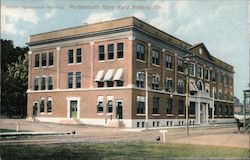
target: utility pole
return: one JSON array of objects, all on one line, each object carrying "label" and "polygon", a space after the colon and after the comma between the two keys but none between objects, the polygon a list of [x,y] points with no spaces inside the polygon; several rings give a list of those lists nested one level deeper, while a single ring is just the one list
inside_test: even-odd
[{"label": "utility pole", "polygon": [[148,69],[145,69],[145,96],[146,102],[145,115],[146,129],[147,131],[148,129],[148,111],[149,107],[148,102]]},{"label": "utility pole", "polygon": [[[189,135],[189,125],[188,127],[189,123],[188,125],[189,117],[188,118],[189,114],[189,72],[187,71],[188,74],[186,76],[186,100],[185,98],[186,105],[185,103],[186,107],[186,133],[188,137]],[[188,66],[187,69],[188,70],[189,70]]]}]

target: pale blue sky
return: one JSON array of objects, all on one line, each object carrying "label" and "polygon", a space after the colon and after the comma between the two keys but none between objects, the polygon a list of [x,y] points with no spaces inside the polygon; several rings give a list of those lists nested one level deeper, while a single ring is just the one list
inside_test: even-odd
[{"label": "pale blue sky", "polygon": [[212,0],[208,1],[192,0],[184,1],[186,0],[161,0],[157,1],[143,0],[127,0],[123,1],[113,0],[67,0],[47,0],[42,1],[26,0],[1,0],[1,38],[13,40],[16,46],[25,46],[28,41],[29,35],[65,28],[78,26],[87,23],[91,23],[130,16],[135,16],[148,23],[158,28],[191,44],[203,42],[212,55],[234,66],[235,74],[234,78],[235,94],[242,102],[243,94],[243,90],[247,88],[247,84],[249,81],[249,54],[248,9],[248,1],[244,0],[240,1],[236,0]]}]

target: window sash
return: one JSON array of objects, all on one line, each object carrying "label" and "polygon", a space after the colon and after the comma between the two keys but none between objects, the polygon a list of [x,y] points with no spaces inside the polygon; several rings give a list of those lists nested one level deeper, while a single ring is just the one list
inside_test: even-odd
[{"label": "window sash", "polygon": [[97,107],[97,111],[98,113],[103,112],[103,101],[98,101]]},{"label": "window sash", "polygon": [[153,97],[153,114],[159,114],[160,100],[160,98]]},{"label": "window sash", "polygon": [[111,60],[109,59],[114,59],[114,44],[109,44],[108,47],[108,59]]},{"label": "window sash", "polygon": [[53,88],[53,77],[49,76],[48,79],[48,90],[52,90]]},{"label": "window sash", "polygon": [[137,59],[143,60],[144,62],[145,58],[145,46],[141,44],[137,44]]},{"label": "window sash", "polygon": [[47,102],[47,110],[48,114],[50,112],[52,112],[52,102],[53,101],[49,100]]},{"label": "window sash", "polygon": [[44,77],[42,77],[41,86],[41,90],[45,90],[46,86],[46,78]]},{"label": "window sash", "polygon": [[178,67],[177,68],[179,72],[183,72],[183,61],[180,59],[178,59]]},{"label": "window sash", "polygon": [[184,101],[183,100],[179,100],[178,109],[178,114],[184,114]]},{"label": "window sash", "polygon": [[35,67],[39,67],[39,63],[40,55],[39,54],[35,54]]},{"label": "window sash", "polygon": [[49,55],[49,66],[52,66],[54,63],[54,56],[53,52],[50,52]]},{"label": "window sash", "polygon": [[122,43],[118,43],[117,46],[117,58],[123,58],[124,50],[124,44]]},{"label": "window sash", "polygon": [[81,88],[81,72],[76,72],[76,88]]},{"label": "window sash", "polygon": [[98,52],[99,58],[98,56],[99,60],[105,60],[105,49],[104,45],[100,45],[102,46],[99,46]]},{"label": "window sash", "polygon": [[166,68],[172,69],[172,56],[168,55],[166,55]]},{"label": "window sash", "polygon": [[43,53],[42,56],[42,66],[46,66],[46,61],[47,57],[46,53]]},{"label": "window sash", "polygon": [[34,81],[34,90],[38,90],[39,88],[39,78],[35,78]]},{"label": "window sash", "polygon": [[40,112],[44,112],[45,110],[45,100],[43,98],[40,103]]},{"label": "window sash", "polygon": [[68,63],[70,64],[74,62],[74,59],[73,50],[68,50]]},{"label": "window sash", "polygon": [[73,88],[73,72],[69,72],[68,75],[68,88]]},{"label": "window sash", "polygon": [[82,53],[81,48],[78,48],[76,51],[76,63],[81,63],[82,59]]},{"label": "window sash", "polygon": [[173,112],[173,103],[172,99],[168,99],[167,102],[167,112],[165,113],[169,114],[172,114]]}]

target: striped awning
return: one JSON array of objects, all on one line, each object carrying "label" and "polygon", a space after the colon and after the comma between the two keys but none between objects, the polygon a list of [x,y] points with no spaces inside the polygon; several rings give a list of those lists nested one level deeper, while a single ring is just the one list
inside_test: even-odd
[{"label": "striped awning", "polygon": [[119,69],[117,69],[116,73],[113,79],[115,81],[123,81],[123,69],[121,68]]},{"label": "striped awning", "polygon": [[112,81],[113,80],[114,70],[113,69],[109,69],[106,74],[103,81]]},{"label": "striped awning", "polygon": [[190,82],[189,85],[189,90],[192,91],[198,91],[198,89],[194,83],[192,82]]},{"label": "striped awning", "polygon": [[99,70],[96,76],[95,81],[98,82],[102,82],[104,77],[104,70]]}]

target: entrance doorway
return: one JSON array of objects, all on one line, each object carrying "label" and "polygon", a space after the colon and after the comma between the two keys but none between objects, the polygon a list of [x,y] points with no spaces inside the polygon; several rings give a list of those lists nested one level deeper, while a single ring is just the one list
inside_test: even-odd
[{"label": "entrance doorway", "polygon": [[70,103],[70,118],[77,118],[77,100],[71,100]]},{"label": "entrance doorway", "polygon": [[38,106],[37,102],[34,102],[33,107],[33,111],[32,116],[35,117],[37,116],[37,108],[38,110],[37,104]]},{"label": "entrance doorway", "polygon": [[116,112],[117,118],[118,119],[123,119],[123,111],[122,113],[123,108],[122,110],[123,106],[122,101],[117,101],[117,106],[116,110],[117,114]]}]

